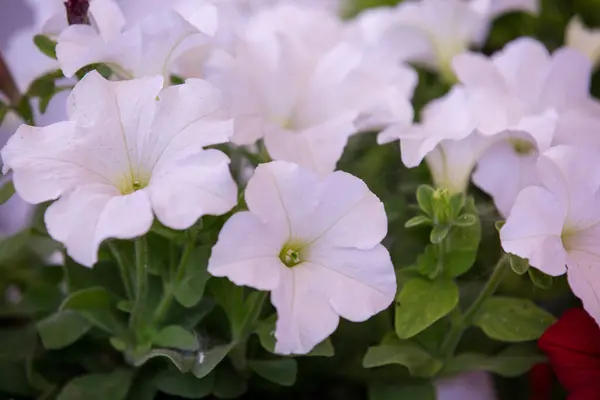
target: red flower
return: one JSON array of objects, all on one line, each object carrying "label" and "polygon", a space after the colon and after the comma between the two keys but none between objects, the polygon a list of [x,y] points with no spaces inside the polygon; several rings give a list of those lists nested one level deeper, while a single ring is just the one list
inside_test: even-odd
[{"label": "red flower", "polygon": [[571,309],[564,313],[560,319],[543,334],[538,343],[540,348],[547,354],[550,363],[558,379],[562,385],[569,393],[569,400],[600,400],[600,329],[593,318],[581,309]]}]

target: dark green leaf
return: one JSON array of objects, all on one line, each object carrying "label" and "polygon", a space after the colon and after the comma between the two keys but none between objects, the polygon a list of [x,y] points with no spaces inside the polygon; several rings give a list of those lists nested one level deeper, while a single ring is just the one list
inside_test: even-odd
[{"label": "dark green leaf", "polygon": [[203,378],[209,374],[227,355],[232,348],[233,348],[233,344],[227,344],[214,347],[208,351],[199,353],[196,365],[193,367],[192,372],[197,378]]},{"label": "dark green leaf", "polygon": [[429,216],[433,216],[433,206],[432,201],[433,195],[435,191],[431,186],[427,185],[420,185],[417,189],[416,195],[419,206],[422,211]]},{"label": "dark green leaf", "polygon": [[[481,238],[481,224],[478,216],[476,223],[472,225],[463,227],[459,226],[453,227],[450,233],[446,238],[444,245],[443,260],[444,267],[443,272],[446,277],[453,278],[459,276],[467,272],[473,265],[476,259]],[[474,216],[478,215],[472,198],[468,198],[465,207],[466,212]]]},{"label": "dark green leaf", "polygon": [[58,396],[56,400],[79,400],[83,399],[90,400],[125,400],[132,382],[133,374],[132,370],[118,369],[110,374],[90,374],[77,377],[67,383]]},{"label": "dark green leaf", "polygon": [[177,75],[172,74],[171,77],[171,84],[174,85],[184,84],[185,82],[184,78],[181,77]]},{"label": "dark green leaf", "polygon": [[189,373],[183,374],[178,371],[168,370],[164,370],[159,373],[154,380],[154,383],[161,392],[171,395],[189,399],[201,399],[211,394],[214,384],[214,374],[211,374],[201,380]]},{"label": "dark green leaf", "polygon": [[83,336],[91,329],[91,325],[85,317],[74,311],[68,310],[64,310],[51,315],[38,323],[37,327],[42,343],[46,349],[59,349],[67,346],[73,343]]},{"label": "dark green leaf", "polygon": [[21,97],[17,105],[13,105],[13,108],[26,124],[33,125],[35,124],[33,110],[31,106],[30,100],[31,100],[29,96],[25,95]]},{"label": "dark green leaf", "polygon": [[12,236],[3,238],[0,241],[0,264],[5,263],[16,257],[26,245],[28,240],[30,237],[30,230],[26,230],[18,233]]},{"label": "dark green leaf", "polygon": [[395,329],[399,338],[406,339],[416,335],[453,310],[458,303],[459,295],[458,287],[452,280],[444,280],[430,281],[420,278],[413,278],[406,283],[399,294],[397,299],[399,304],[396,306],[395,325]]},{"label": "dark green leaf", "polygon": [[535,268],[529,268],[527,271],[531,280],[535,286],[543,290],[547,290],[551,288],[553,283],[553,279],[552,276],[546,274]]},{"label": "dark green leaf", "polygon": [[412,218],[405,223],[405,227],[408,228],[414,227],[422,225],[431,225],[432,223],[431,219],[428,217],[424,215],[419,215]]},{"label": "dark green leaf", "polygon": [[100,63],[95,64],[91,64],[83,67],[76,72],[75,75],[78,80],[80,80],[89,72],[95,70],[102,76],[107,80],[112,75],[112,71],[108,65]]},{"label": "dark green leaf", "polygon": [[37,48],[44,54],[49,57],[53,59],[57,59],[56,52],[56,47],[57,43],[51,39],[44,35],[39,34],[34,36],[33,40]]},{"label": "dark green leaf", "polygon": [[460,354],[447,362],[441,373],[449,376],[459,374],[463,372],[477,370],[491,372],[506,377],[516,377],[525,374],[535,365],[546,361],[546,357],[538,350],[536,345],[524,344],[517,344],[509,346],[496,355],[490,356],[485,354],[475,353],[468,353]]},{"label": "dark green leaf", "polygon": [[281,359],[277,360],[248,360],[248,366],[260,376],[268,380],[283,386],[291,386],[296,382],[297,368],[297,362],[293,359]]},{"label": "dark green leaf", "polygon": [[507,222],[504,220],[500,220],[502,221],[496,221],[495,223],[495,227],[498,232],[500,232],[500,231],[505,224]]},{"label": "dark green leaf", "polygon": [[[1,205],[5,203],[15,194],[15,190],[14,185],[12,180],[11,180],[7,182],[0,188],[0,205]],[[1,124],[1,119],[0,122]]]},{"label": "dark green leaf", "polygon": [[110,333],[119,334],[123,329],[122,325],[113,310],[113,302],[110,293],[101,287],[94,287],[83,289],[72,294],[64,300],[60,307],[60,310],[72,310],[76,311],[86,318],[91,324]]},{"label": "dark green leaf", "polygon": [[238,398],[246,392],[247,388],[247,382],[245,378],[241,376],[238,372],[228,367],[222,367],[216,370],[215,382],[213,390],[215,397],[222,399],[231,399]]},{"label": "dark green leaf", "polygon": [[198,350],[199,344],[194,333],[186,330],[180,326],[172,325],[162,329],[154,336],[153,341],[154,344],[160,347],[173,348],[183,350],[188,350],[193,351]]},{"label": "dark green leaf", "polygon": [[[275,343],[274,330],[275,330],[276,314],[273,314],[268,318],[260,322],[257,327],[256,333],[263,348],[269,352],[274,354]],[[332,357],[334,354],[334,349],[330,339],[327,338],[313,348],[313,350],[306,354],[298,355],[299,356],[315,356]]]},{"label": "dark green leaf", "polygon": [[27,325],[27,326],[15,328],[4,328],[0,330],[0,361],[18,361],[23,360],[31,355],[35,348],[37,340],[35,327],[32,325]]},{"label": "dark green leaf", "polygon": [[531,300],[497,296],[499,297],[492,297],[486,300],[474,318],[473,324],[479,327],[492,339],[508,342],[518,342],[538,339],[551,324],[555,322],[555,318],[550,314],[536,306]]},{"label": "dark green leaf", "polygon": [[416,343],[391,337],[379,346],[370,347],[367,352],[363,360],[363,367],[367,368],[371,368],[394,364],[406,366],[414,377],[430,377],[435,375],[443,366],[443,362],[434,358]]},{"label": "dark green leaf", "polygon": [[431,382],[425,382],[421,384],[408,384],[404,383],[390,384],[374,384],[369,387],[368,400],[436,400],[436,393],[435,388]]},{"label": "dark green leaf", "polygon": [[190,308],[196,305],[202,298],[208,279],[211,277],[207,270],[208,260],[211,250],[211,246],[202,246],[195,249],[190,256],[185,269],[186,273],[182,280],[175,285],[174,292],[175,297],[179,303],[185,307]]},{"label": "dark green leaf", "polygon": [[168,360],[183,373],[190,372],[195,366],[199,357],[202,357],[196,352],[165,348],[156,348],[147,351],[142,354],[129,355],[134,366],[138,367],[143,365],[149,360],[157,357],[164,358]]},{"label": "dark green leaf", "polygon": [[529,261],[526,259],[524,259],[513,254],[509,254],[508,253],[510,266],[513,271],[519,275],[524,275],[522,274],[528,273],[527,272],[529,268]]}]

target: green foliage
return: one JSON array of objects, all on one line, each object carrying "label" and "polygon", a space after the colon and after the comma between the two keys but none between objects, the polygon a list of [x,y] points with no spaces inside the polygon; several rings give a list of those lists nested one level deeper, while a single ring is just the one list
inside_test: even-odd
[{"label": "green foliage", "polygon": [[202,379],[197,378],[191,374],[183,374],[177,371],[169,370],[163,370],[154,378],[154,383],[159,390],[164,393],[188,399],[201,399],[211,394],[214,384],[214,373]]},{"label": "green foliage", "polygon": [[89,331],[93,325],[82,315],[74,311],[68,310],[64,310],[53,314],[37,323],[37,329],[43,344],[46,349],[59,349],[67,346],[75,342]]},{"label": "green foliage", "polygon": [[458,303],[459,297],[459,290],[457,285],[451,280],[444,280],[430,281],[420,278],[414,278],[406,282],[398,296],[395,317],[395,331],[399,338],[403,339],[407,339],[416,335],[453,310]]},{"label": "green foliage", "polygon": [[296,382],[297,368],[297,362],[292,359],[281,359],[277,360],[249,360],[249,368],[265,379],[283,386],[291,386]]},{"label": "green foliage", "polygon": [[133,371],[124,369],[119,369],[109,374],[88,374],[77,377],[67,383],[58,396],[56,400],[79,400],[83,398],[93,400],[125,400],[131,384],[133,376]]},{"label": "green foliage", "polygon": [[196,305],[202,299],[206,285],[210,276],[207,270],[208,260],[210,253],[210,247],[206,246],[202,246],[193,250],[184,267],[185,274],[180,281],[174,283],[174,296],[179,303],[185,307],[190,308]]},{"label": "green foliage", "polygon": [[492,339],[508,342],[518,342],[538,339],[549,326],[555,322],[555,318],[547,312],[537,307],[531,300],[505,297],[492,297],[486,300],[474,318],[473,324],[479,327]]},{"label": "green foliage", "polygon": [[[12,181],[13,180],[6,182],[0,189],[0,205],[4,204],[5,203],[14,195],[15,191],[14,185]],[[1,123],[1,118],[0,121]]]},{"label": "green foliage", "polygon": [[46,36],[38,34],[34,36],[33,41],[37,48],[44,54],[49,57],[53,59],[57,59],[56,52],[56,47],[57,43],[53,40]]},{"label": "green foliage", "polygon": [[368,396],[369,400],[399,400],[403,399],[420,400],[436,400],[436,392],[432,383],[428,382],[424,382],[419,384],[415,383],[401,384],[375,384],[369,387],[369,391]]}]

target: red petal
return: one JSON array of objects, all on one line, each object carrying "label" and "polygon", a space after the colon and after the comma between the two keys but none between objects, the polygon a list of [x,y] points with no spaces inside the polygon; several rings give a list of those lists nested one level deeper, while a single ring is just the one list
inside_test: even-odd
[{"label": "red petal", "polygon": [[583,388],[573,392],[569,395],[568,400],[600,400],[600,385],[594,385],[596,386],[591,386]]}]

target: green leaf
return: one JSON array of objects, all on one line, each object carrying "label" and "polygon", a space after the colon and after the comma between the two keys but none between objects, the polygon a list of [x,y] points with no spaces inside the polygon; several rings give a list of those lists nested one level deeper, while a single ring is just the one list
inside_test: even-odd
[{"label": "green leaf", "polygon": [[175,284],[174,295],[177,301],[186,308],[194,307],[202,298],[205,290],[206,284],[210,276],[207,270],[208,260],[211,250],[211,246],[200,246],[195,249],[190,256],[185,267],[186,274],[181,281]]},{"label": "green leaf", "polygon": [[33,110],[31,106],[30,99],[29,95],[23,95],[20,100],[18,104],[14,105],[13,104],[13,108],[23,120],[26,123],[30,125],[35,125]]},{"label": "green leaf", "polygon": [[523,275],[528,272],[529,266],[529,261],[526,259],[524,259],[513,254],[508,254],[510,266],[513,271],[519,275]]},{"label": "green leaf", "polygon": [[538,350],[536,345],[524,344],[515,344],[507,347],[496,355],[490,356],[485,354],[475,353],[464,353],[459,355],[448,361],[441,372],[441,374],[449,376],[456,375],[464,372],[477,370],[491,372],[506,377],[515,377],[520,376],[526,373],[535,365],[546,361],[546,357]]},{"label": "green leaf", "polygon": [[67,383],[58,396],[56,400],[79,400],[83,399],[90,400],[125,400],[132,382],[133,375],[133,371],[124,369],[119,369],[109,374],[89,374],[77,377]]},{"label": "green leaf", "polygon": [[74,311],[68,310],[64,310],[51,315],[38,323],[37,327],[42,343],[46,349],[59,349],[67,346],[75,342],[89,331],[92,327],[88,320],[80,314]]},{"label": "green leaf", "polygon": [[436,400],[436,392],[432,382],[425,382],[421,384],[408,384],[404,383],[388,384],[374,384],[369,387],[368,398],[370,400]]},{"label": "green leaf", "polygon": [[113,302],[110,293],[101,287],[93,287],[91,288],[83,289],[74,293],[67,297],[60,306],[60,310],[72,310],[76,311],[86,318],[91,324],[110,333],[118,334],[124,330],[121,323],[113,311]]},{"label": "green leaf", "polygon": [[399,338],[406,339],[416,335],[453,310],[458,303],[459,297],[459,290],[457,285],[451,280],[444,280],[430,281],[420,278],[413,278],[406,283],[397,297],[399,303],[396,307],[395,316],[395,330]]},{"label": "green leaf", "polygon": [[190,373],[184,374],[177,371],[169,370],[162,371],[155,377],[154,382],[159,391],[171,395],[189,399],[201,399],[211,394],[214,384],[214,374],[211,374],[200,380]]},{"label": "green leaf", "polygon": [[195,367],[197,362],[197,358],[202,356],[195,352],[182,350],[163,348],[153,348],[141,354],[128,354],[129,358],[131,359],[134,366],[139,367],[146,363],[149,360],[158,357],[165,358],[170,361],[180,371],[184,373],[190,372]]},{"label": "green leaf", "polygon": [[186,330],[180,326],[172,325],[162,328],[153,338],[153,343],[160,347],[173,348],[192,351],[198,350],[199,344],[194,333]]},{"label": "green leaf", "polygon": [[435,225],[431,231],[430,235],[430,239],[431,243],[436,244],[438,244],[442,242],[448,235],[450,231],[450,226]]},{"label": "green leaf", "polygon": [[443,362],[434,358],[416,343],[391,337],[380,345],[369,348],[363,360],[363,367],[367,368],[371,368],[394,364],[398,364],[407,367],[412,375],[416,377],[432,377],[442,368]]},{"label": "green leaf", "polygon": [[295,384],[297,373],[297,363],[295,359],[287,358],[289,359],[269,360],[249,360],[248,363],[249,368],[265,379],[283,386],[291,386]]},{"label": "green leaf", "polygon": [[112,75],[112,71],[108,65],[100,63],[92,64],[83,67],[76,71],[75,75],[78,80],[80,80],[89,72],[95,70],[102,76],[107,80]]},{"label": "green leaf", "polygon": [[535,286],[543,290],[547,290],[551,288],[553,284],[553,280],[552,276],[546,274],[535,268],[529,268],[527,271],[531,280]]},{"label": "green leaf", "polygon": [[233,369],[228,367],[219,367],[215,374],[215,382],[213,390],[215,397],[222,399],[231,399],[238,398],[244,394],[247,390],[247,383],[246,379]]},{"label": "green leaf", "polygon": [[38,34],[34,36],[33,40],[37,48],[44,54],[49,57],[53,59],[57,59],[56,51],[56,47],[57,43],[48,37],[47,36]]},{"label": "green leaf", "polygon": [[496,221],[494,225],[495,225],[495,229],[499,232],[506,223],[506,221],[504,220],[499,220],[501,221]]},{"label": "green leaf", "polygon": [[233,344],[227,344],[214,347],[208,351],[199,353],[197,360],[197,364],[193,367],[192,372],[197,378],[203,378],[209,374],[227,355],[232,348],[233,348]]},{"label": "green leaf", "polygon": [[455,226],[464,227],[469,227],[477,223],[477,218],[475,215],[466,213],[461,215],[453,221],[453,225]]},{"label": "green leaf", "polygon": [[505,297],[497,297],[488,298],[475,316],[473,324],[481,328],[487,336],[493,339],[508,342],[518,342],[538,339],[551,324],[555,322],[555,318],[547,312],[537,307],[531,300]]},{"label": "green leaf", "polygon": [[31,325],[27,325],[23,327],[7,328],[0,329],[0,362],[13,361],[19,361],[23,360],[31,355],[35,349],[37,341],[35,326]]},{"label": "green leaf", "polygon": [[454,226],[444,242],[444,249],[442,258],[444,267],[443,270],[444,275],[449,278],[455,278],[467,272],[473,265],[476,259],[481,238],[481,222],[477,216],[478,214],[472,198],[468,198],[465,205],[465,211],[476,217],[476,223],[469,226]]},{"label": "green leaf", "polygon": [[15,190],[14,185],[12,180],[11,180],[7,182],[0,188],[0,205],[4,204],[15,194]]},{"label": "green leaf", "polygon": [[0,239],[0,264],[6,263],[14,258],[23,250],[27,243],[30,237],[30,230],[24,230],[12,236],[7,237]]},{"label": "green leaf", "polygon": [[433,217],[433,205],[432,200],[435,190],[431,186],[427,185],[420,185],[417,189],[416,195],[417,201],[421,210],[426,214]]},{"label": "green leaf", "polygon": [[462,193],[456,193],[452,195],[451,196],[449,201],[450,213],[453,218],[454,218],[458,217],[461,213],[464,208],[466,203],[466,199],[464,194]]},{"label": "green leaf", "polygon": [[[255,332],[258,336],[261,344],[264,349],[269,352],[275,354],[274,348],[275,346],[275,339],[274,334],[276,319],[276,314],[274,314],[259,323]],[[314,347],[312,351],[306,354],[298,355],[296,356],[317,356],[330,357],[334,356],[334,349],[330,339],[328,338],[323,341]]]},{"label": "green leaf", "polygon": [[428,217],[424,215],[418,215],[408,220],[405,224],[405,228],[409,228],[418,226],[423,225],[431,225],[432,223],[431,219]]}]

